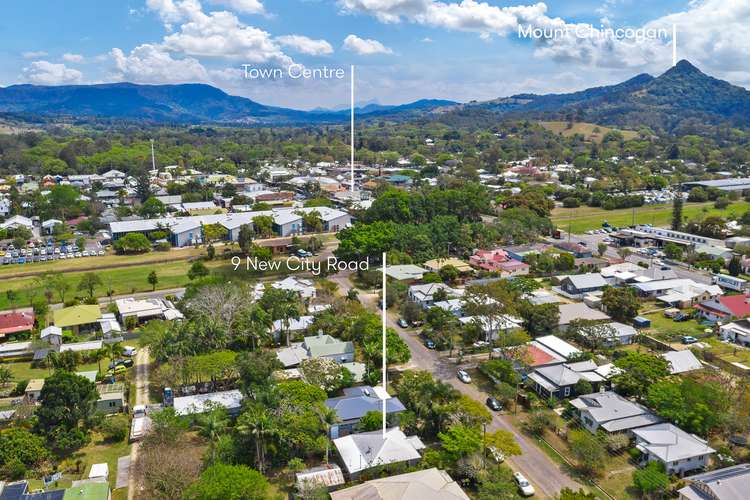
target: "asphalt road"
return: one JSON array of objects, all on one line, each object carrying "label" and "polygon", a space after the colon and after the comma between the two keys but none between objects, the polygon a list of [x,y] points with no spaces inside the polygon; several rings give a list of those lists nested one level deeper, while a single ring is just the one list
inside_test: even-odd
[{"label": "asphalt road", "polygon": [[[566,474],[559,465],[535,444],[533,440],[514,427],[507,416],[493,412],[492,420],[487,427],[487,431],[504,430],[511,432],[515,437],[522,451],[522,455],[510,457],[506,460],[514,470],[522,472],[531,482],[540,498],[552,498],[565,486],[577,491],[582,486]],[[388,313],[387,326],[392,327],[410,348],[412,356],[408,366],[431,372],[435,378],[450,384],[467,396],[484,403],[488,395],[472,384],[464,384],[457,379],[456,372],[459,367],[441,357],[436,351],[427,349],[422,343],[416,332],[404,330],[396,324],[397,316],[393,313]],[[358,296],[363,305],[374,311],[379,311],[377,294],[359,292]],[[349,273],[340,273],[328,278],[338,284],[341,292],[346,294],[352,285],[348,278]]]}]

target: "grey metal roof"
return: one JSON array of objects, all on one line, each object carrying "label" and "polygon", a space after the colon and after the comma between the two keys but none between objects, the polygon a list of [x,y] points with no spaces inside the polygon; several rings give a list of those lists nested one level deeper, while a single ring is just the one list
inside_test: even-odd
[{"label": "grey metal roof", "polygon": [[[714,499],[729,500],[743,500],[748,498],[748,486],[750,486],[750,464],[740,464],[733,466],[724,468],[686,478],[690,482],[695,483],[679,490],[679,493],[692,500]],[[710,496],[700,490],[703,489],[708,489],[713,496]]]},{"label": "grey metal roof", "polygon": [[663,423],[633,430],[634,434],[643,441],[639,445],[650,454],[664,462],[668,462],[715,453],[714,449],[710,448],[705,442],[696,436],[692,435],[669,423]]},{"label": "grey metal roof", "polygon": [[567,276],[560,281],[570,281],[572,285],[578,289],[601,288],[607,286],[607,282],[600,273],[587,273],[589,274],[571,275]]},{"label": "grey metal roof", "polygon": [[614,420],[648,414],[652,413],[648,409],[643,406],[633,402],[612,391],[588,394],[579,397],[571,401],[571,404],[579,410],[586,410],[591,416],[593,420],[600,424]]},{"label": "grey metal roof", "polygon": [[[327,399],[325,405],[334,410],[342,421],[347,421],[361,418],[370,411],[382,411],[382,400],[378,398],[373,388],[369,386],[363,386],[345,389],[345,395],[340,397]],[[386,400],[386,414],[401,412],[405,410],[405,407],[397,397]]]}]

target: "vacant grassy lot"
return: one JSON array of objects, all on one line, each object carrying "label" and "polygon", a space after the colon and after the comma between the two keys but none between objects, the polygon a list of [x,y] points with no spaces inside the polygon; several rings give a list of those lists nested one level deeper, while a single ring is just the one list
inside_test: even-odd
[{"label": "vacant grassy lot", "polygon": [[669,342],[678,342],[683,335],[695,336],[702,335],[707,327],[700,324],[695,320],[691,320],[680,322],[676,322],[671,319],[664,316],[661,312],[644,315],[651,320],[651,328],[647,329],[646,333],[661,340]]},{"label": "vacant grassy lot", "polygon": [[551,121],[547,122],[539,122],[544,128],[556,134],[568,137],[578,134],[582,135],[587,141],[600,143],[608,132],[615,130],[619,131],[627,141],[633,139],[638,136],[637,132],[633,131],[614,129],[590,123],[583,122],[573,123],[571,128],[568,122],[560,121]]},{"label": "vacant grassy lot", "polygon": [[[632,209],[604,210],[598,207],[562,208],[555,208],[552,213],[552,221],[560,228],[567,231],[569,226],[572,233],[580,233],[590,229],[600,228],[605,220],[615,227],[649,223],[656,226],[667,226],[671,223],[672,207],[668,204],[663,205],[652,205],[636,208],[634,219]],[[684,216],[688,219],[710,215],[716,215],[726,218],[732,218],[737,217],[750,209],[750,202],[735,202],[725,209],[714,209],[714,203],[709,203],[685,203],[683,211]]]},{"label": "vacant grassy lot", "polygon": [[[28,380],[36,378],[46,378],[51,374],[48,368],[35,368],[31,366],[31,362],[16,362],[12,363],[2,363],[0,366],[9,367],[13,375],[13,381],[16,382],[23,380]],[[93,371],[98,370],[98,363],[92,363],[90,364],[82,364],[77,367],[76,371]],[[109,360],[105,360],[101,362],[104,370],[109,362]]]}]

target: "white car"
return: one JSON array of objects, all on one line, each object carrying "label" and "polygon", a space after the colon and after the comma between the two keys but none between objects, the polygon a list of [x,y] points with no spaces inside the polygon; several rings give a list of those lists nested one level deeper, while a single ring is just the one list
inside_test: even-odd
[{"label": "white car", "polygon": [[490,455],[493,459],[494,461],[498,463],[502,463],[505,459],[504,453],[496,448],[495,446],[488,446],[487,449]]},{"label": "white car", "polygon": [[123,355],[128,357],[132,357],[133,356],[137,353],[137,349],[136,347],[128,346],[124,346],[123,349]]},{"label": "white car", "polygon": [[457,375],[458,379],[465,383],[471,383],[472,380],[469,374],[464,370],[458,370]]},{"label": "white car", "polygon": [[514,472],[513,477],[517,484],[523,496],[531,496],[535,494],[535,491],[533,487],[525,477],[519,472]]}]

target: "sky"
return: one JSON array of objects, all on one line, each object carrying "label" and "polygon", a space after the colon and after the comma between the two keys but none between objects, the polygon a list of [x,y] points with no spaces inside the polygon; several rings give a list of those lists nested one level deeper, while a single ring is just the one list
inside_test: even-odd
[{"label": "sky", "polygon": [[[5,0],[0,9],[0,86],[25,83],[42,85],[85,84],[126,81],[147,84],[204,82],[265,104],[303,109],[346,107],[350,98],[349,67],[355,66],[355,98],[358,103],[402,104],[425,98],[461,101],[486,100],[521,93],[558,93],[619,82],[643,72],[658,75],[672,66],[672,26],[676,25],[678,59],[687,58],[706,73],[750,88],[750,39],[745,32],[750,23],[750,0],[549,0],[540,3],[511,0],[113,0]],[[289,69],[321,69],[345,69],[345,79],[290,79]],[[245,69],[282,69],[282,78],[249,78]],[[539,37],[523,37],[532,28]]]}]

